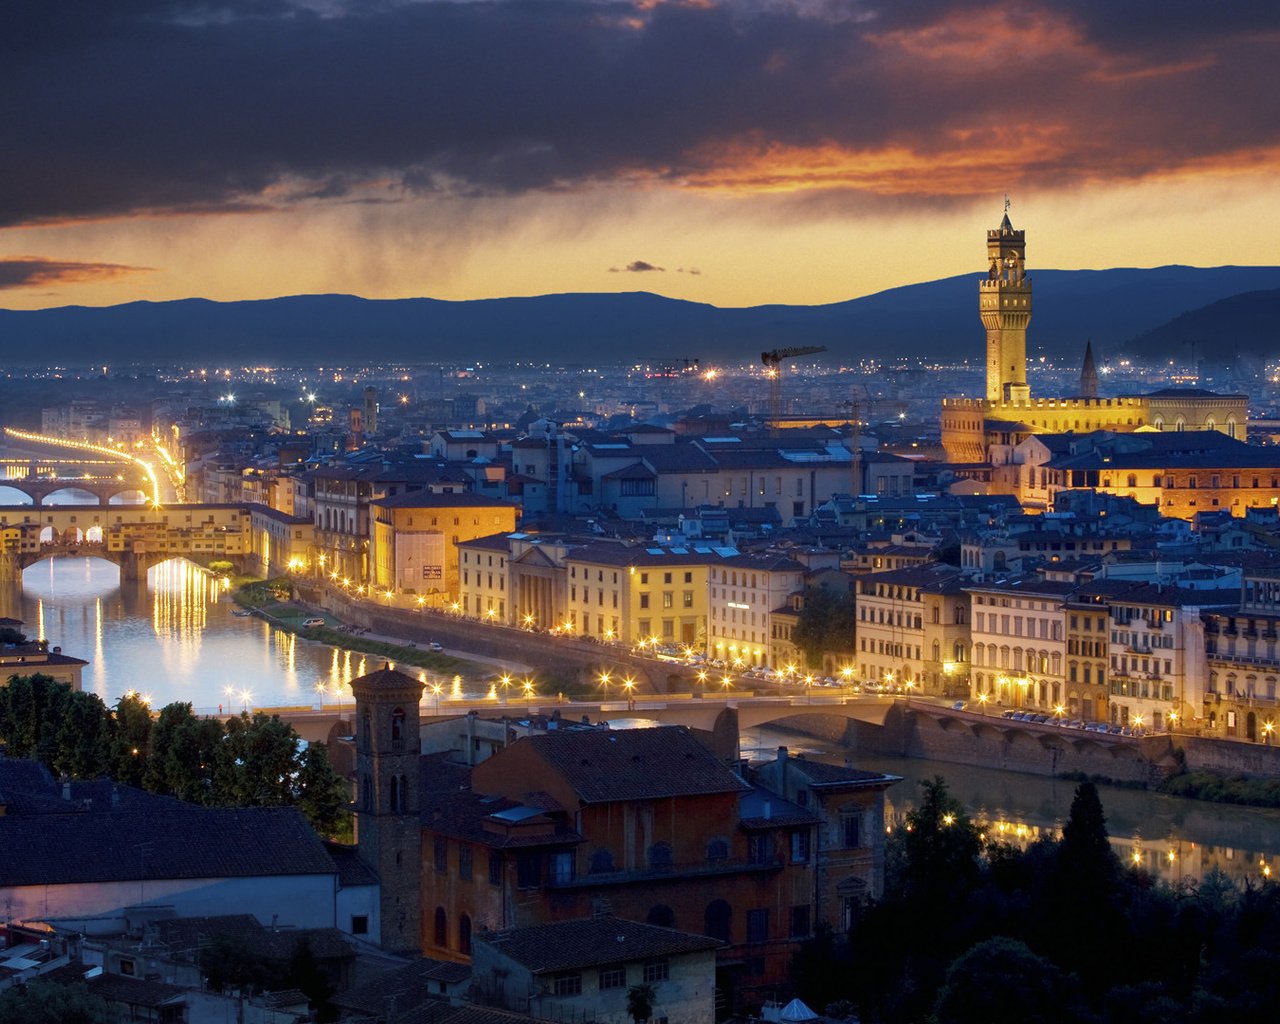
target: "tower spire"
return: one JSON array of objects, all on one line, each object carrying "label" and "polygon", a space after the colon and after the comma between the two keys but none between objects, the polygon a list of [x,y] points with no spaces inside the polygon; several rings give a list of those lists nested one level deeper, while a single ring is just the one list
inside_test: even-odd
[{"label": "tower spire", "polygon": [[1098,394],[1098,388],[1099,380],[1091,344],[1089,339],[1086,346],[1080,380],[1080,396],[1086,398],[1096,398]]}]

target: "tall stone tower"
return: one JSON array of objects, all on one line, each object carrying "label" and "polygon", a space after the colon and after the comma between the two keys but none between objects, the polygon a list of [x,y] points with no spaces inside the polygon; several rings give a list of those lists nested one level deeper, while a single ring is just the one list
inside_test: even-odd
[{"label": "tall stone tower", "polygon": [[419,954],[421,947],[421,859],[420,727],[419,704],[424,686],[418,679],[385,667],[351,681],[356,704],[357,845],[360,858],[377,873],[381,884],[380,923],[380,945],[391,951]]},{"label": "tall stone tower", "polygon": [[1025,272],[1025,232],[1013,228],[1008,216],[1006,199],[1006,212],[999,228],[987,231],[988,278],[980,282],[980,313],[987,337],[987,400],[991,402],[1024,402],[1030,399],[1030,391],[1026,377],[1026,333],[1031,314],[1031,281]]}]

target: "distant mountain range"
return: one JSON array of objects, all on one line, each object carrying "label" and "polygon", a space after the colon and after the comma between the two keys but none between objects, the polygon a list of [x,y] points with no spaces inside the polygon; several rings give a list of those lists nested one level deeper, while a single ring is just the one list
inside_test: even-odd
[{"label": "distant mountain range", "polygon": [[[769,305],[745,308],[723,308],[641,292],[552,295],[453,302],[426,298],[371,300],[345,295],[296,296],[224,303],[198,299],[28,311],[0,310],[0,356],[7,365],[188,362],[207,352],[211,361],[308,365],[372,361],[418,363],[531,360],[558,363],[615,362],[631,358],[699,357],[704,361],[750,362],[764,349],[792,345],[827,345],[826,363],[852,362],[864,356],[902,355],[983,360],[983,334],[977,312],[977,274],[966,274],[820,306]],[[1159,268],[1088,271],[1041,270],[1034,274],[1034,308],[1027,353],[1073,358],[1091,339],[1100,358],[1127,352],[1154,354],[1177,352],[1184,341],[1197,340],[1200,356],[1242,354],[1266,354],[1275,350],[1280,267]]]}]

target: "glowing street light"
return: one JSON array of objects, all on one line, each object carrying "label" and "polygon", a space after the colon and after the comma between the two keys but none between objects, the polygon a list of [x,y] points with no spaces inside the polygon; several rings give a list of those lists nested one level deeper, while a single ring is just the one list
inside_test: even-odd
[{"label": "glowing street light", "polygon": [[979,693],[977,697],[979,704],[981,713],[985,716],[986,712],[986,706],[990,698],[987,693]]},{"label": "glowing street light", "polygon": [[628,676],[624,678],[622,686],[626,694],[629,711],[633,711],[635,707],[634,690],[636,684],[633,677]]}]

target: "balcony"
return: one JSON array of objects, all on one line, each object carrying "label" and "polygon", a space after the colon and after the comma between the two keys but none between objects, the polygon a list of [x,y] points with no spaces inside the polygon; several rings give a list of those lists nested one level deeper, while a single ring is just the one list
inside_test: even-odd
[{"label": "balcony", "polygon": [[771,857],[758,862],[741,860],[731,861],[704,861],[687,864],[675,864],[661,868],[650,867],[606,872],[595,872],[562,879],[548,878],[547,888],[558,889],[588,888],[659,882],[663,880],[681,880],[698,877],[720,877],[738,874],[756,874],[776,871],[782,868],[785,862],[782,857]]}]

